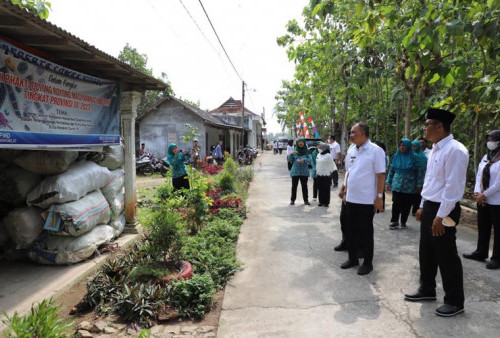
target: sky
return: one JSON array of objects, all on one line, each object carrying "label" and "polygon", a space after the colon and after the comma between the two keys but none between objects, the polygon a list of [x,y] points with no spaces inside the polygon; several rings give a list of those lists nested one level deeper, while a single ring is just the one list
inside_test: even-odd
[{"label": "sky", "polygon": [[265,112],[268,132],[281,132],[281,127],[273,113],[276,102],[274,98],[281,85],[282,80],[293,79],[294,65],[288,60],[285,48],[277,46],[276,39],[286,33],[286,23],[294,18],[301,22],[301,13],[308,0],[200,0],[204,7],[236,71],[228,60],[204,13],[199,0],[49,0],[53,8],[47,20],[113,57],[117,57],[127,42],[140,53],[148,56],[148,68],[152,68],[155,77],[159,77],[162,72],[166,73],[175,93],[176,97],[200,103],[200,108],[210,110],[218,107],[230,97],[240,101],[242,94],[242,80],[246,82],[245,107],[258,114]]}]

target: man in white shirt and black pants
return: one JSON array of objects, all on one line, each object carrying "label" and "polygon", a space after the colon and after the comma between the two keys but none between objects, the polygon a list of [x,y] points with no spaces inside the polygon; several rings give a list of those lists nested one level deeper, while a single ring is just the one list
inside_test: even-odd
[{"label": "man in white shirt and black pants", "polygon": [[344,189],[346,190],[347,232],[347,243],[349,255],[349,259],[340,266],[343,270],[359,265],[358,256],[359,249],[363,254],[364,260],[358,271],[358,275],[366,275],[373,270],[374,232],[373,219],[375,212],[383,211],[383,204],[382,199],[385,182],[385,153],[381,148],[369,140],[369,126],[360,122],[351,128],[350,140],[357,146],[350,150],[346,159],[349,163]]},{"label": "man in white shirt and black pants", "polygon": [[466,173],[469,160],[469,153],[463,144],[455,140],[450,132],[455,115],[445,110],[431,108],[427,110],[425,125],[425,137],[433,142],[433,148],[430,153],[427,164],[427,170],[421,195],[422,199],[420,207],[415,215],[417,221],[421,221],[421,232],[419,250],[420,274],[420,287],[415,293],[405,295],[405,300],[413,301],[436,300],[436,285],[435,278],[439,267],[443,283],[444,293],[444,304],[436,309],[436,314],[445,317],[450,317],[464,312],[463,270],[456,246],[456,230],[455,226],[459,221],[461,210],[459,202],[463,195],[466,181]]},{"label": "man in white shirt and black pants", "polygon": [[[340,157],[341,152],[339,143],[335,141],[335,136],[331,135],[329,139],[330,153],[334,162],[337,166],[339,165]],[[338,174],[338,170],[334,170],[331,175],[333,187],[337,187],[338,185],[338,179],[339,175]]]}]

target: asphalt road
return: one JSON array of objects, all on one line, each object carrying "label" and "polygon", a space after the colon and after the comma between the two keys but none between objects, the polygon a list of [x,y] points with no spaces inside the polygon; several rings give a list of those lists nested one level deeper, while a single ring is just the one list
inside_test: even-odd
[{"label": "asphalt road", "polygon": [[[443,318],[435,315],[435,309],[442,304],[443,293],[441,279],[438,273],[437,302],[411,303],[403,300],[404,294],[416,290],[419,276],[418,254],[419,224],[411,217],[407,229],[392,231],[388,229],[390,217],[390,200],[386,212],[375,215],[375,240],[374,271],[366,276],[357,276],[356,269],[342,270],[339,266],[347,259],[347,252],[333,252],[333,247],[339,243],[341,236],[339,219],[340,201],[336,195],[336,190],[332,190],[332,201],[329,208],[319,207],[315,201],[309,206],[303,205],[299,186],[297,202],[293,207],[289,205],[291,182],[284,155],[277,155],[267,152],[254,163],[255,178],[251,185],[248,201],[250,212],[242,228],[238,244],[238,258],[245,266],[230,281],[226,288],[218,333],[218,337],[382,337],[436,337],[453,336],[500,337],[500,270],[486,270],[485,264],[463,259],[465,292],[465,313],[451,318]],[[477,235],[474,229],[459,225],[457,245],[460,253],[474,251]],[[309,179],[309,193],[312,198],[312,179]]]}]

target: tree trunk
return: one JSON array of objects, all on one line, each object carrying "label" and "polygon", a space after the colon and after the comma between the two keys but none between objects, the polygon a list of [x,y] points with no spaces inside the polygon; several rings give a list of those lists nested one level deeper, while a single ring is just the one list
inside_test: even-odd
[{"label": "tree trunk", "polygon": [[404,137],[408,138],[409,140],[411,137],[411,123],[412,109],[413,107],[415,94],[413,90],[412,91],[408,93],[408,101],[406,107],[405,118],[405,122]]},{"label": "tree trunk", "polygon": [[474,168],[474,172],[476,176],[477,174],[478,162],[479,134],[479,113],[476,113],[474,120],[473,126],[474,130],[474,144],[473,148],[474,154],[473,160]]},{"label": "tree trunk", "polygon": [[344,111],[342,115],[341,126],[341,151],[343,155],[346,152],[347,148],[348,137],[347,124],[346,124],[348,108],[349,100],[347,93],[345,96],[344,105]]}]

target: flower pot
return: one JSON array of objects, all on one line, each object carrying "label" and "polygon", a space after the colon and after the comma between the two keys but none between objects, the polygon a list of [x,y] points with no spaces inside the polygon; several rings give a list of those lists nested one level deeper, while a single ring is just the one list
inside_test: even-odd
[{"label": "flower pot", "polygon": [[193,271],[192,266],[189,262],[185,261],[181,261],[182,266],[179,272],[175,274],[171,274],[167,276],[163,277],[160,283],[162,286],[166,286],[170,281],[174,280],[185,279],[189,279],[192,277],[192,273]]}]

